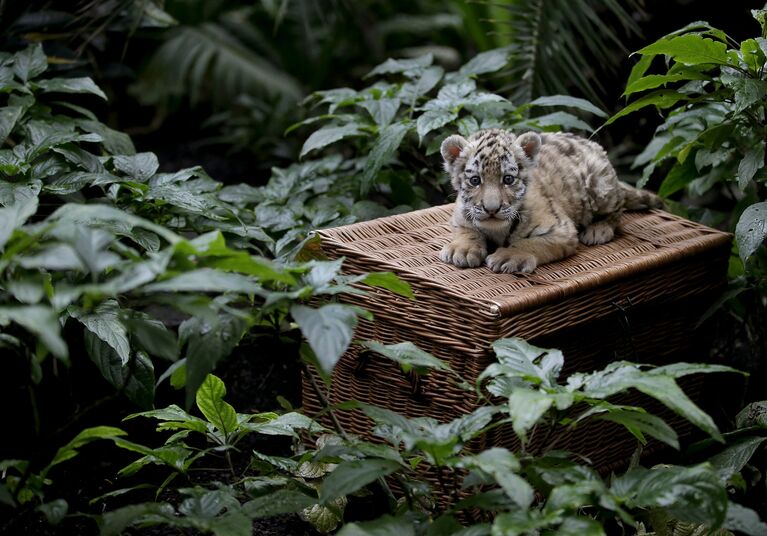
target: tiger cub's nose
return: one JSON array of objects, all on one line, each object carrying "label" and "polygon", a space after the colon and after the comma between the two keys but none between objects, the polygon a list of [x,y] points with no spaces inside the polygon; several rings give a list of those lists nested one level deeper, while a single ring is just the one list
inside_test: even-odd
[{"label": "tiger cub's nose", "polygon": [[498,211],[500,209],[500,205],[498,204],[488,204],[482,203],[482,207],[485,212],[489,215],[495,215]]}]

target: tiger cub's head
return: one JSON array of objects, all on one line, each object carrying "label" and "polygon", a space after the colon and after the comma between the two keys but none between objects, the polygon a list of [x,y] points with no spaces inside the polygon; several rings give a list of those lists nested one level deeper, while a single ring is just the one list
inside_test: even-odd
[{"label": "tiger cub's head", "polygon": [[526,191],[530,170],[534,167],[542,139],[537,133],[527,132],[518,137],[508,131],[494,129],[481,131],[466,139],[459,135],[451,135],[443,141],[441,148],[445,169],[450,175],[452,184],[458,194],[459,207],[467,221],[482,227],[508,223],[517,218]]}]

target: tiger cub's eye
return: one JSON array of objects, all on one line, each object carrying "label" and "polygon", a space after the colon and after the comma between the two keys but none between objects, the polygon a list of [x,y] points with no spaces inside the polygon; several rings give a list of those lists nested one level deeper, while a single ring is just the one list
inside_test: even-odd
[{"label": "tiger cub's eye", "polygon": [[478,186],[481,182],[481,180],[479,176],[473,176],[468,179],[469,183],[473,186]]},{"label": "tiger cub's eye", "polygon": [[507,185],[509,185],[513,183],[514,179],[515,178],[511,175],[504,175],[502,178],[502,182]]}]

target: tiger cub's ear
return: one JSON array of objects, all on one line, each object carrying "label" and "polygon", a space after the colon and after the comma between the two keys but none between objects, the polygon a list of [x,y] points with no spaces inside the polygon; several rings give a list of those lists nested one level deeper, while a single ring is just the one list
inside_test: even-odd
[{"label": "tiger cub's ear", "polygon": [[466,139],[459,135],[451,135],[444,140],[441,145],[441,153],[445,162],[446,167],[452,166],[452,165],[459,156],[468,143]]},{"label": "tiger cub's ear", "polygon": [[521,135],[517,138],[516,142],[522,149],[527,157],[533,162],[539,151],[542,142],[540,136],[533,132],[528,132]]}]

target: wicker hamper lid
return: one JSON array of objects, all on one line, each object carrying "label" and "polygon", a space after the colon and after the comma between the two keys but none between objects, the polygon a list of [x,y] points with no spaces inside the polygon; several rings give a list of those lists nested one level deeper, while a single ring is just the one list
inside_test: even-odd
[{"label": "wicker hamper lid", "polygon": [[[720,262],[729,255],[731,235],[659,210],[625,213],[614,239],[606,244],[595,246],[580,245],[575,255],[561,261],[540,266],[531,274],[496,274],[486,267],[461,269],[441,261],[437,254],[452,236],[449,221],[454,206],[450,204],[319,231],[323,253],[331,258],[346,257],[345,271],[353,273],[381,271],[392,271],[410,283],[419,298],[425,293],[433,300],[447,297],[446,303],[458,303],[493,317],[504,317],[587,292],[595,288],[685,261],[699,264],[716,258],[720,266],[710,273],[720,280],[724,277]],[[683,269],[677,277],[685,278]]]}]

